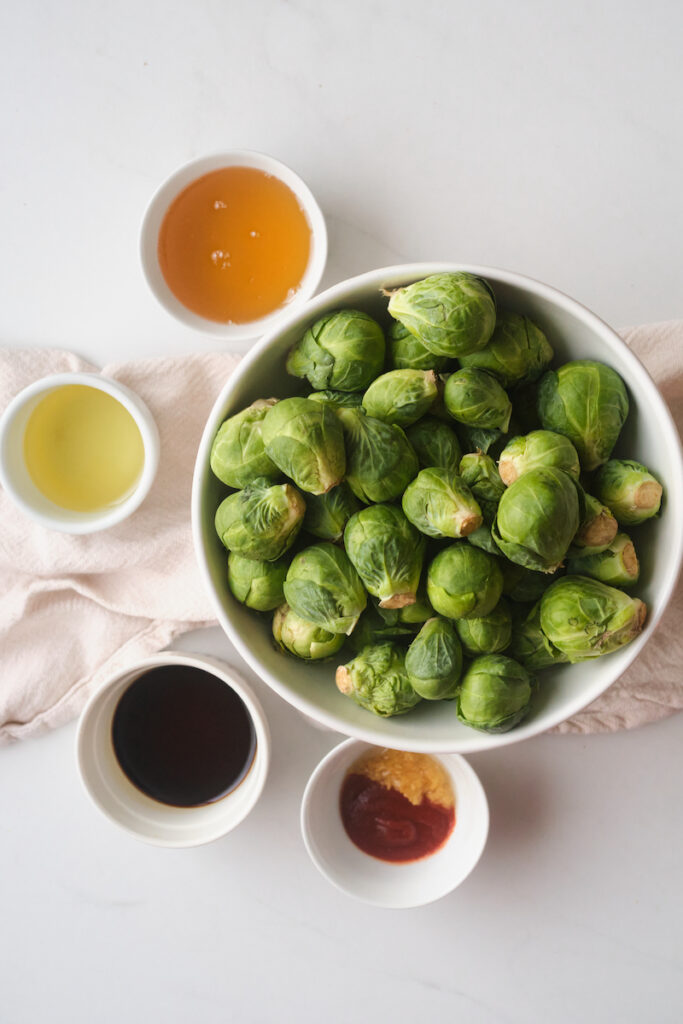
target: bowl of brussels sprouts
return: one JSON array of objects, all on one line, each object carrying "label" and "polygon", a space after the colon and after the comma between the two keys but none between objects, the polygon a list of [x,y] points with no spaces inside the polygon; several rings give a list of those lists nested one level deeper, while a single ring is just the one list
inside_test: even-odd
[{"label": "bowl of brussels sprouts", "polygon": [[342,282],[311,300],[253,348],[226,383],[210,414],[197,456],[192,498],[193,528],[198,561],[220,624],[251,668],[291,704],[326,727],[371,743],[421,752],[470,752],[520,740],[551,728],[588,705],[624,672],[651,636],[673,591],[683,554],[683,471],[680,442],[670,414],[650,376],[614,331],[583,306],[549,286],[510,271],[442,262],[388,267]]}]

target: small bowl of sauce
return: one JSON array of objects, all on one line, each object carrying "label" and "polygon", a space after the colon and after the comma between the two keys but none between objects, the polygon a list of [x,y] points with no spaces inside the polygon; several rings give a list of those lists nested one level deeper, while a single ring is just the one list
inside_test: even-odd
[{"label": "small bowl of sauce", "polygon": [[149,491],[155,477],[159,456],[159,439],[156,425],[146,404],[124,384],[94,373],[62,373],[43,378],[26,387],[12,400],[0,419],[0,483],[21,510],[48,528],[72,534],[86,534],[113,526],[137,509]]},{"label": "small bowl of sauce", "polygon": [[270,156],[250,151],[232,151],[204,157],[183,166],[160,186],[147,208],[141,231],[141,262],[150,289],[165,309],[185,324],[237,343],[255,338],[274,328],[293,307],[310,299],[318,285],[327,257],[327,236],[323,214],[308,187],[290,168]]},{"label": "small bowl of sauce", "polygon": [[270,744],[268,726],[260,704],[250,688],[230,666],[204,656],[164,652],[116,675],[93,694],[81,715],[77,736],[77,759],[82,780],[91,799],[109,819],[143,841],[167,847],[183,847],[203,844],[227,834],[245,818],[260,797],[267,776]]},{"label": "small bowl of sauce", "polygon": [[419,906],[441,898],[461,884],[475,866],[484,849],[488,832],[488,804],[480,781],[464,757],[453,754],[429,755],[377,747],[358,740],[348,740],[335,747],[319,764],[309,779],[302,801],[301,824],[305,845],[316,867],[335,887],[365,902],[384,907],[403,908]]}]

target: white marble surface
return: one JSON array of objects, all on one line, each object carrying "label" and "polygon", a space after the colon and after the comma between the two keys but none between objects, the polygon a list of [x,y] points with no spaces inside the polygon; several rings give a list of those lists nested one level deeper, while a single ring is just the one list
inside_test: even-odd
[{"label": "white marble surface", "polygon": [[[616,325],[683,316],[680,285],[683,155],[680,123],[682,7],[672,2],[573,2],[333,2],[127,0],[107,6],[71,0],[61,5],[25,0],[2,11],[0,115],[2,134],[0,344],[68,346],[100,364],[123,358],[209,348],[213,342],[172,322],[147,294],[137,263],[137,228],[147,199],[160,179],[190,157],[221,148],[254,147],[280,156],[309,180],[329,219],[331,249],[326,283],[374,266],[406,260],[450,258],[510,267],[556,284]],[[262,802],[239,831],[208,848],[177,853],[148,848],[119,833],[90,807],[75,776],[72,729],[0,752],[1,1010],[2,1024],[225,1021],[236,1024],[365,1020],[499,1022],[672,1022],[681,1020],[682,921],[680,778],[681,717],[629,734],[589,738],[548,736],[471,759],[490,795],[493,829],[481,864],[461,889],[435,906],[407,912],[378,911],[350,901],[327,885],[307,859],[298,831],[298,804],[308,773],[337,737],[316,730],[260,685],[274,735],[274,767]],[[183,646],[238,659],[217,631],[184,638]]]}]

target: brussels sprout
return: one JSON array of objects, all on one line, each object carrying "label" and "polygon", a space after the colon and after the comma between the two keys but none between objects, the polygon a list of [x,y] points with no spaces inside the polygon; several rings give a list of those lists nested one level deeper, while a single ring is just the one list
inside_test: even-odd
[{"label": "brussels sprout", "polygon": [[336,406],[346,407],[360,409],[362,405],[362,393],[358,392],[350,392],[338,391],[328,389],[310,392],[307,398],[310,400],[326,403]]},{"label": "brussels sprout", "polygon": [[656,515],[660,509],[662,494],[662,486],[643,464],[631,460],[612,459],[608,461],[596,474],[594,480],[594,488],[598,499],[611,510],[620,525],[636,525]]},{"label": "brussels sprout", "polygon": [[213,441],[210,456],[210,465],[213,472],[222,482],[233,488],[240,489],[246,486],[258,478],[266,478],[273,482],[279,480],[282,474],[266,453],[262,437],[262,423],[268,411],[278,402],[276,398],[258,400],[242,411],[226,420],[219,429]]},{"label": "brussels sprout", "polygon": [[248,558],[231,550],[228,559],[228,585],[234,597],[241,603],[257,611],[269,611],[275,609],[284,602],[283,586],[289,564],[284,560],[270,562]]},{"label": "brussels sprout", "polygon": [[495,519],[497,508],[497,503],[480,501],[479,504],[482,511],[483,521],[478,528],[467,535],[467,541],[477,547],[495,556],[501,556],[500,550],[492,537],[492,525]]},{"label": "brussels sprout", "polygon": [[542,631],[551,643],[566,655],[569,661],[573,663],[609,653],[628,643],[641,631],[647,612],[645,604],[617,589],[585,576],[566,576],[552,584],[542,597],[540,607],[540,623]]},{"label": "brussels sprout", "polygon": [[614,539],[618,530],[617,520],[609,509],[591,495],[584,493],[584,511],[579,528],[572,542],[569,552],[570,556],[576,555],[581,556],[591,554],[596,554],[607,549]]},{"label": "brussels sprout", "polygon": [[[423,624],[430,618],[434,617],[435,612],[427,596],[426,581],[421,579],[418,589],[415,603],[397,609],[398,621],[407,625],[418,626]],[[385,614],[387,610],[383,610]]]},{"label": "brussels sprout", "polygon": [[331,633],[300,618],[288,605],[284,604],[275,612],[272,628],[275,641],[282,650],[305,660],[319,660],[329,658],[338,652],[345,642],[345,635]]},{"label": "brussels sprout", "polygon": [[284,588],[285,600],[298,616],[332,633],[350,634],[366,605],[367,597],[358,575],[346,554],[342,549],[330,543],[325,542],[309,547],[294,556],[288,570]]},{"label": "brussels sprout", "polygon": [[386,621],[376,608],[369,606],[361,616],[359,621],[350,637],[350,645],[356,653],[366,647],[389,641],[406,644],[415,638],[417,626],[401,622],[397,615],[392,621]]},{"label": "brussels sprout", "polygon": [[393,320],[388,332],[388,363],[391,369],[411,369],[440,371],[444,369],[448,361],[447,357],[435,355],[415,336],[401,323]]},{"label": "brussels sprout", "polygon": [[422,566],[425,543],[424,537],[411,525],[399,508],[390,505],[378,504],[364,509],[352,516],[345,529],[344,544],[349,557],[369,593],[378,598],[382,608],[396,609],[415,603]]},{"label": "brussels sprout", "polygon": [[551,467],[539,467],[526,473],[509,486],[500,500],[492,533],[495,542],[509,560],[525,567],[552,573],[560,566],[579,525],[580,504],[576,481],[562,470]]},{"label": "brussels sprout", "polygon": [[553,466],[563,470],[578,480],[581,469],[577,452],[570,440],[561,434],[546,430],[536,430],[524,436],[514,437],[507,443],[500,456],[499,463],[500,478],[508,486],[529,470],[542,466]]},{"label": "brussels sprout", "polygon": [[491,457],[481,452],[465,454],[460,460],[459,473],[464,482],[478,501],[487,501],[497,504],[505,491],[505,487],[494,461]]},{"label": "brussels sprout", "polygon": [[282,400],[270,409],[264,420],[262,430],[266,452],[278,468],[302,490],[315,494],[322,494],[332,489],[343,479],[345,468],[345,457],[342,427],[334,409],[328,404],[295,397]]},{"label": "brussels sprout", "polygon": [[322,495],[308,495],[306,501],[306,510],[303,528],[312,535],[321,539],[336,542],[341,540],[348,519],[361,508],[360,503],[346,483],[342,482],[333,489]]},{"label": "brussels sprout", "polygon": [[608,547],[602,552],[569,558],[567,569],[571,575],[584,575],[589,576],[614,587],[627,587],[637,583],[639,576],[639,563],[633,543],[625,533],[618,533]]},{"label": "brussels sprout", "polygon": [[456,696],[458,684],[462,669],[462,650],[453,624],[444,618],[432,618],[426,622],[410,645],[405,657],[405,667],[414,690],[423,698],[429,700],[451,699]]},{"label": "brussels sprout", "polygon": [[543,428],[563,434],[571,440],[578,452],[582,468],[587,471],[595,469],[609,458],[629,412],[629,401],[623,381],[613,369],[601,363],[589,360],[579,360],[564,364],[556,371],[547,371],[540,380],[538,392],[538,409]]},{"label": "brussels sprout", "polygon": [[282,556],[292,545],[301,527],[305,511],[305,503],[301,495],[291,484],[271,485],[267,479],[257,479],[247,487],[226,497],[219,506],[215,516],[215,527],[219,537],[227,549],[254,560],[274,561]]},{"label": "brussels sprout", "polygon": [[425,414],[436,398],[438,389],[436,374],[432,371],[401,369],[390,371],[379,376],[369,387],[363,397],[362,406],[366,414],[390,424],[406,427],[414,423]]},{"label": "brussels sprout", "polygon": [[535,381],[550,364],[554,354],[551,346],[543,332],[529,318],[510,311],[500,311],[497,317],[495,329],[487,345],[478,351],[460,357],[461,365],[485,370],[495,375],[505,388],[515,383]]},{"label": "brussels sprout", "polygon": [[517,624],[513,632],[511,644],[508,653],[523,664],[529,671],[538,671],[559,664],[568,662],[568,657],[551,643],[542,631],[540,624],[540,600],[534,606],[521,623]]},{"label": "brussels sprout", "polygon": [[394,292],[391,296],[388,307],[389,314],[402,323],[433,353],[450,358],[456,358],[483,348],[489,340],[494,330],[496,314],[495,300],[488,284],[482,279],[465,272],[435,274]]},{"label": "brussels sprout", "polygon": [[294,376],[307,379],[314,389],[333,389],[350,392],[362,391],[383,369],[385,354],[385,339],[380,325],[366,314],[356,310],[344,309],[325,316],[308,329],[301,340],[291,349],[286,362],[287,372]]},{"label": "brussels sprout", "polygon": [[415,451],[421,468],[436,466],[455,471],[460,461],[461,451],[458,438],[454,430],[447,424],[429,415],[424,417],[405,431],[410,443]]},{"label": "brussels sprout", "polygon": [[503,594],[512,601],[518,603],[526,603],[537,602],[548,587],[559,575],[559,570],[552,574],[541,571],[536,571],[508,561],[504,561],[501,566],[503,574]]},{"label": "brussels sprout", "polygon": [[492,654],[505,650],[510,644],[512,633],[512,617],[509,605],[502,596],[494,609],[484,616],[476,618],[460,618],[455,621],[455,628],[464,649],[469,655]]},{"label": "brussels sprout", "polygon": [[507,432],[512,410],[512,405],[508,396],[496,378],[485,371],[474,368],[465,368],[449,375],[445,383],[444,400],[447,410],[454,419],[468,426],[487,429],[495,428]]},{"label": "brussels sprout", "polygon": [[456,542],[437,554],[429,566],[427,578],[427,589],[429,600],[438,614],[453,619],[485,616],[496,606],[502,594],[503,578],[497,558],[464,542]]},{"label": "brussels sprout", "polygon": [[336,684],[341,693],[349,696],[362,707],[382,717],[387,717],[405,713],[415,706],[421,699],[413,687],[405,669],[405,651],[395,643],[386,642],[365,648],[347,665],[338,667],[336,673]]},{"label": "brussels sprout", "polygon": [[422,469],[405,490],[402,500],[403,511],[410,522],[423,533],[431,537],[463,537],[479,527],[483,522],[480,507],[467,486],[455,472],[438,467]]},{"label": "brussels sprout", "polygon": [[529,710],[532,693],[532,678],[524,667],[508,657],[498,654],[490,654],[475,658],[467,670],[462,680],[457,702],[458,719],[465,724],[479,730],[494,733],[506,732],[518,724]]},{"label": "brussels sprout", "polygon": [[380,502],[392,500],[400,496],[418,471],[418,459],[401,428],[367,416],[359,410],[338,409],[337,413],[342,423],[346,447],[346,480],[354,494],[363,502]]}]

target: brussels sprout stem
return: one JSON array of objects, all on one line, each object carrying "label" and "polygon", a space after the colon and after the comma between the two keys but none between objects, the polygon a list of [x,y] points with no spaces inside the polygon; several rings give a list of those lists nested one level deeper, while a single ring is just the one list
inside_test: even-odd
[{"label": "brussels sprout stem", "polygon": [[603,508],[598,515],[582,527],[577,534],[577,539],[585,548],[608,546],[614,538],[618,530],[617,520]]},{"label": "brussels sprout stem", "polygon": [[392,609],[400,609],[412,605],[416,603],[416,593],[403,593],[401,594],[393,594],[380,600],[379,605],[381,608]]},{"label": "brussels sprout stem", "polygon": [[638,486],[635,491],[633,497],[634,506],[638,509],[650,509],[658,506],[662,496],[662,487],[657,481],[646,481]]},{"label": "brussels sprout stem", "polygon": [[349,695],[353,690],[353,684],[351,679],[351,675],[346,666],[341,665],[336,669],[335,678],[336,685],[340,692],[345,695]]}]

